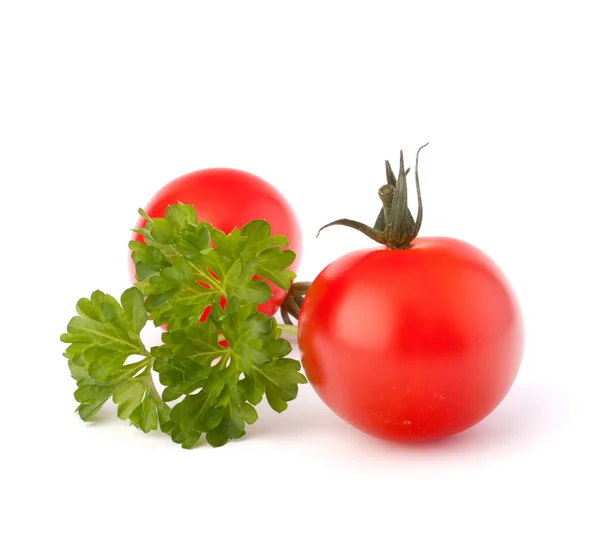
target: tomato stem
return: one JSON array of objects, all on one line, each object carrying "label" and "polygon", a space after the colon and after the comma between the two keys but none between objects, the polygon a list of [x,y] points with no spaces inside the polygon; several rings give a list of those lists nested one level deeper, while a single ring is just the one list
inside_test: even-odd
[{"label": "tomato stem", "polygon": [[[393,194],[396,182],[396,179],[394,173],[388,160],[386,160],[385,164],[387,183],[379,189],[379,196],[383,206],[375,223],[374,228],[382,232],[385,230],[386,223],[389,221],[389,213],[391,209],[391,203],[393,199]],[[406,168],[406,174],[408,175],[410,168]]]},{"label": "tomato stem", "polygon": [[311,284],[311,282],[293,282],[287,295],[282,304],[280,309],[282,318],[285,324],[289,326],[294,326],[290,317],[291,316],[298,320],[303,299],[307,291]]},{"label": "tomato stem", "polygon": [[400,150],[400,162],[398,178],[394,174],[389,161],[385,161],[387,183],[378,189],[378,193],[382,204],[382,208],[373,227],[351,219],[340,219],[330,222],[319,229],[317,237],[323,229],[333,225],[341,225],[356,229],[375,241],[391,249],[408,249],[420,231],[423,215],[422,199],[418,175],[418,169],[419,153],[428,143],[418,149],[416,157],[415,178],[418,203],[417,217],[415,221],[408,207],[407,178],[410,169],[405,169],[403,154]]}]

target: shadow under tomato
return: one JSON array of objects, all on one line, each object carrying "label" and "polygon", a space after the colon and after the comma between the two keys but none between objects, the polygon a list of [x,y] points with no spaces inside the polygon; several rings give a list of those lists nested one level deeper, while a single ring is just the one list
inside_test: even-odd
[{"label": "shadow under tomato", "polygon": [[248,428],[248,437],[292,439],[299,436],[310,436],[315,441],[326,442],[332,450],[344,452],[348,449],[364,454],[395,457],[402,456],[451,455],[456,454],[486,455],[491,452],[517,450],[542,443],[555,436],[564,423],[567,412],[565,401],[548,389],[530,386],[515,388],[499,406],[496,410],[478,424],[467,430],[449,437],[420,443],[406,443],[375,438],[356,429],[342,420],[326,407],[308,384],[301,387],[298,399],[291,402],[289,408],[282,414],[274,413],[264,401],[258,409],[260,418],[256,423]]},{"label": "shadow under tomato", "polygon": [[532,386],[514,389],[492,413],[479,423],[465,431],[446,438],[420,443],[402,443],[366,437],[381,450],[397,453],[420,454],[487,453],[491,451],[499,451],[514,450],[541,444],[555,436],[565,422],[568,411],[565,400],[559,398],[556,394],[545,388],[541,389]]}]

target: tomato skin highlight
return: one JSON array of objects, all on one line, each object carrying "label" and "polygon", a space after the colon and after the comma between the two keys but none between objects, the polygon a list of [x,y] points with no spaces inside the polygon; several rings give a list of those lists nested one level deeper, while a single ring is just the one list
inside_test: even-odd
[{"label": "tomato skin highlight", "polygon": [[[292,208],[280,192],[273,186],[261,178],[244,171],[227,168],[209,168],[185,174],[168,183],[153,196],[144,209],[151,218],[162,218],[168,206],[179,202],[194,205],[199,221],[206,221],[225,233],[231,232],[235,227],[240,228],[252,220],[265,219],[270,225],[272,234],[283,234],[288,238],[289,246],[297,256],[290,269],[296,271],[300,263],[302,252],[302,239],[301,230],[296,216]],[[275,314],[287,294],[285,290],[267,281],[273,294],[266,303],[259,305],[259,310],[270,316]],[[135,269],[129,257],[129,271],[132,282],[135,282]],[[134,228],[144,227],[145,218],[139,218]],[[132,239],[142,241],[142,236],[134,232]]]},{"label": "tomato skin highlight", "polygon": [[380,438],[402,441],[426,441],[454,434],[473,426],[493,411],[507,394],[517,375],[524,349],[524,327],[519,304],[504,274],[488,256],[470,244],[450,238],[428,237],[415,239],[410,249],[393,250],[382,247],[352,252],[331,263],[314,280],[303,302],[299,320],[298,343],[306,375],[320,398],[340,417],[360,430]]}]

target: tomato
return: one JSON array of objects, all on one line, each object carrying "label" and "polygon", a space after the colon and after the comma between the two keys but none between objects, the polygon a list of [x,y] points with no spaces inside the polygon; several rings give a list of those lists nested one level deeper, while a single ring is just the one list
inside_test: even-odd
[{"label": "tomato", "polygon": [[[240,170],[225,168],[211,168],[188,173],[170,182],[155,194],[145,208],[146,213],[153,218],[163,217],[167,206],[180,202],[193,205],[199,220],[209,222],[216,228],[228,234],[235,227],[240,228],[251,220],[263,219],[270,223],[272,234],[283,234],[289,239],[289,246],[296,254],[296,258],[290,269],[296,271],[299,265],[302,247],[301,230],[295,213],[282,194],[266,181],[252,174]],[[286,291],[269,282],[273,294],[269,301],[259,306],[259,310],[271,316],[276,312],[286,296]],[[135,270],[130,260],[130,273],[132,281],[135,281]],[[141,228],[145,223],[145,219],[139,218],[135,228]],[[141,235],[134,233],[133,239],[142,241]]]},{"label": "tomato", "polygon": [[372,248],[349,253],[330,264],[317,277],[308,290],[300,312],[298,339],[303,366],[310,382],[323,401],[339,416],[353,426],[376,437],[404,441],[424,441],[455,434],[476,424],[496,408],[508,392],[517,374],[524,348],[524,334],[521,310],[509,283],[497,265],[483,252],[463,241],[440,237],[416,238],[407,249]]}]

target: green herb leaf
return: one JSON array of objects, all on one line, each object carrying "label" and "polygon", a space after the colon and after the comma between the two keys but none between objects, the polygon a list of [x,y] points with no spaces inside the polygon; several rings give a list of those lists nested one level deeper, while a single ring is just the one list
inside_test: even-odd
[{"label": "green herb leaf", "polygon": [[[89,299],[83,297],[76,306],[78,315],[69,322],[66,333],[61,336],[61,340],[69,344],[65,352],[73,378],[78,382],[74,397],[80,404],[76,410],[84,421],[90,421],[111,396],[118,407],[118,416],[122,419],[129,419],[132,424],[147,432],[168,421],[169,410],[156,391],[150,375],[151,359],[140,338],[139,334],[147,320],[143,296],[139,290],[133,287],[123,293],[120,304],[114,298],[96,290]],[[141,361],[125,364],[130,356],[140,356]]]},{"label": "green herb leaf", "polygon": [[197,223],[196,218],[185,205],[173,205],[168,208],[165,219],[149,219],[144,229],[138,230],[143,234],[145,243],[131,242],[132,255],[136,268],[139,289],[147,297],[146,306],[150,313],[150,318],[158,325],[167,324],[170,329],[178,329],[194,323],[205,308],[222,299],[237,296],[240,300],[257,304],[266,302],[271,296],[270,286],[261,277],[287,290],[295,276],[288,268],[295,259],[294,251],[280,247],[288,242],[282,236],[270,236],[270,225],[264,220],[251,221],[240,230],[236,228],[228,235],[211,227],[208,223]]},{"label": "green herb leaf", "polygon": [[[199,439],[202,434],[206,434],[208,443],[218,447],[227,440],[240,438],[245,432],[245,424],[253,424],[258,417],[255,407],[265,394],[271,407],[278,412],[285,410],[287,403],[296,397],[299,384],[307,381],[300,372],[300,362],[285,357],[291,350],[290,342],[280,337],[280,330],[274,319],[258,312],[255,304],[242,302],[236,296],[228,299],[224,310],[217,304],[213,305],[208,319],[193,326],[163,334],[164,344],[154,351],[159,379],[166,387],[167,399],[172,400],[179,396],[185,397],[172,408],[171,419],[174,424],[173,439],[182,443],[191,435]],[[218,330],[228,342],[226,347],[218,345]]]},{"label": "green herb leaf", "polygon": [[[272,409],[281,413],[298,394],[298,385],[307,381],[300,371],[300,363],[288,357],[291,347],[287,340],[280,338],[281,330],[275,320],[258,311],[258,304],[266,302],[272,294],[268,281],[287,290],[295,276],[288,268],[295,258],[284,236],[273,236],[267,221],[253,221],[226,234],[197,219],[193,207],[179,204],[167,207],[164,218],[153,219],[140,210],[146,222],[140,232],[144,241],[129,243],[139,283],[123,293],[120,302],[98,290],[77,304],[78,316],[73,318],[61,340],[69,344],[65,352],[73,378],[77,381],[76,399],[80,404],[77,410],[83,420],[89,420],[111,396],[117,407],[117,414],[145,432],[159,428],[184,448],[193,448],[204,436],[209,445],[216,447],[245,436],[247,424],[252,424],[259,418],[255,407],[265,396]],[[148,351],[141,342],[139,334],[149,317],[156,325],[168,325],[161,344]],[[151,369],[157,373],[164,390],[160,397],[152,381]],[[171,401],[175,403],[171,411],[166,403]],[[139,361],[128,362],[134,355]]]}]

